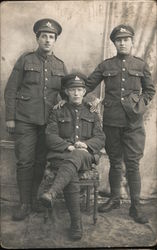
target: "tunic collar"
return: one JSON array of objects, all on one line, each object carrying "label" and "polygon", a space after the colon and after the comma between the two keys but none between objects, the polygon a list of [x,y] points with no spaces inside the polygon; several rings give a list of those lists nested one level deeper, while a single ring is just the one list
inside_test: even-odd
[{"label": "tunic collar", "polygon": [[117,54],[117,58],[121,59],[119,60],[124,60],[125,59],[126,60],[130,58],[131,56],[131,54]]},{"label": "tunic collar", "polygon": [[52,59],[53,51],[51,55],[47,55],[42,51],[38,48],[36,51],[37,55],[43,60],[45,61],[46,60],[51,60]]}]

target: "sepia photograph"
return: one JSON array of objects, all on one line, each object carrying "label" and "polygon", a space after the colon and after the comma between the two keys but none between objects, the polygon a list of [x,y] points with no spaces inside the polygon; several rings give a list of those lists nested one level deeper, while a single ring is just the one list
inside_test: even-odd
[{"label": "sepia photograph", "polygon": [[1,247],[8,249],[68,249],[72,248],[89,249],[156,249],[157,245],[157,105],[156,97],[157,87],[157,9],[155,0],[56,0],[50,1],[2,1],[0,7],[1,36],[0,40],[1,56],[0,87],[0,158],[1,186],[0,198],[1,214]]}]

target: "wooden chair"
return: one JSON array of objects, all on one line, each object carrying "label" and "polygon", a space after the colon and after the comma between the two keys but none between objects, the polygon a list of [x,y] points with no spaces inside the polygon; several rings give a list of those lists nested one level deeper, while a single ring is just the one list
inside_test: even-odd
[{"label": "wooden chair", "polygon": [[[86,189],[86,206],[85,208],[88,213],[90,209],[90,201],[91,189],[93,188],[94,199],[93,214],[93,221],[95,225],[97,221],[97,212],[98,202],[97,204],[98,196],[99,177],[99,173],[96,168],[94,164],[93,164],[91,170],[84,171],[80,171],[79,174],[80,183],[80,187],[85,187]],[[50,185],[52,184],[56,174],[53,170],[53,167],[51,171],[48,164],[48,168],[46,168],[43,181],[41,185],[43,190],[46,182]],[[52,209],[50,208],[45,208],[44,219],[44,221],[45,223],[52,212]]]},{"label": "wooden chair", "polygon": [[95,225],[97,221],[97,212],[98,202],[97,204],[98,199],[98,195],[99,177],[99,172],[95,169],[97,168],[92,168],[92,170],[85,171],[83,174],[80,174],[80,187],[86,187],[86,211],[89,211],[90,207],[90,200],[91,190],[93,187],[94,191],[93,190],[94,197],[93,216],[93,221]]}]

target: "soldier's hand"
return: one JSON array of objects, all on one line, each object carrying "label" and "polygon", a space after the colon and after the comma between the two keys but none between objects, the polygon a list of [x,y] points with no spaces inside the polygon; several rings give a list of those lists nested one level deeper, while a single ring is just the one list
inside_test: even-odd
[{"label": "soldier's hand", "polygon": [[76,149],[75,146],[71,145],[69,147],[68,145],[68,150],[71,152]]},{"label": "soldier's hand", "polygon": [[91,106],[90,108],[90,112],[97,112],[98,108],[98,105],[101,103],[101,99],[97,98],[95,98],[95,100],[91,102],[87,103]]},{"label": "soldier's hand", "polygon": [[15,121],[13,120],[9,121],[6,122],[6,127],[7,131],[9,134],[13,134],[15,131]]},{"label": "soldier's hand", "polygon": [[83,142],[79,141],[78,141],[73,145],[77,148],[82,148],[87,149],[87,144]]},{"label": "soldier's hand", "polygon": [[53,108],[54,110],[59,109],[63,106],[64,106],[64,104],[68,101],[64,100],[60,100]]}]

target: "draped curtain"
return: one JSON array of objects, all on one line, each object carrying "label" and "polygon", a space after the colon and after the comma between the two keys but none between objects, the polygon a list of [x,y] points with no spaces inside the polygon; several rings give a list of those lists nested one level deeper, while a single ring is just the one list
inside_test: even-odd
[{"label": "draped curtain", "polygon": [[[116,52],[113,44],[109,38],[111,32],[114,27],[122,23],[131,25],[135,30],[135,34],[133,54],[146,60],[149,64],[153,79],[156,85],[156,54],[156,2],[149,0],[140,1],[136,0],[120,1],[99,0],[87,1],[84,0],[80,1],[7,1],[1,5],[1,99],[1,138],[2,158],[1,165],[2,183],[4,188],[3,197],[8,196],[10,200],[15,196],[11,193],[16,189],[15,166],[16,161],[14,158],[13,150],[14,138],[10,138],[7,134],[5,128],[5,114],[3,93],[9,75],[16,60],[23,52],[35,50],[37,45],[32,29],[33,25],[36,20],[48,17],[55,19],[61,23],[63,30],[62,34],[57,40],[54,50],[56,55],[64,61],[67,67],[69,72],[73,69],[81,71],[88,76],[100,62],[105,59],[113,56]],[[145,154],[141,162],[140,170],[142,179],[142,188],[141,197],[145,199],[156,197],[157,191],[156,181],[157,180],[156,136],[156,98],[154,98],[145,115],[145,125],[147,138],[146,141]],[[109,192],[108,176],[109,164],[107,156],[103,155],[99,164],[100,178],[100,189]],[[122,196],[127,197],[127,184],[124,177],[122,184]],[[104,84],[101,84],[95,92],[98,97],[104,95]]]},{"label": "draped curtain", "polygon": [[[135,32],[134,47],[132,52],[135,56],[143,58],[148,64],[150,68],[155,85],[156,85],[156,75],[157,71],[156,62],[157,57],[156,44],[156,8],[154,1],[142,1],[138,2],[132,1],[106,1],[105,11],[104,26],[103,55],[103,59],[111,57],[115,55],[115,50],[112,43],[109,38],[111,30],[117,25],[122,24],[120,23],[128,24],[134,27]],[[141,162],[140,170],[141,174],[142,183],[141,198],[146,199],[153,198],[157,198],[157,158],[156,154],[157,150],[156,145],[156,95],[154,99],[150,105],[145,115],[144,120],[145,120],[146,138],[145,154]],[[109,168],[109,164],[108,159],[104,158],[103,160],[106,165],[106,170],[101,167],[101,189],[106,192],[109,192],[108,174]],[[129,194],[128,190],[128,186],[125,177],[125,172],[122,180],[122,184],[121,191],[122,197],[127,198]],[[101,83],[100,97],[104,97],[104,85],[105,84]],[[100,165],[104,165],[102,161]],[[104,183],[104,179],[106,180]]]}]

